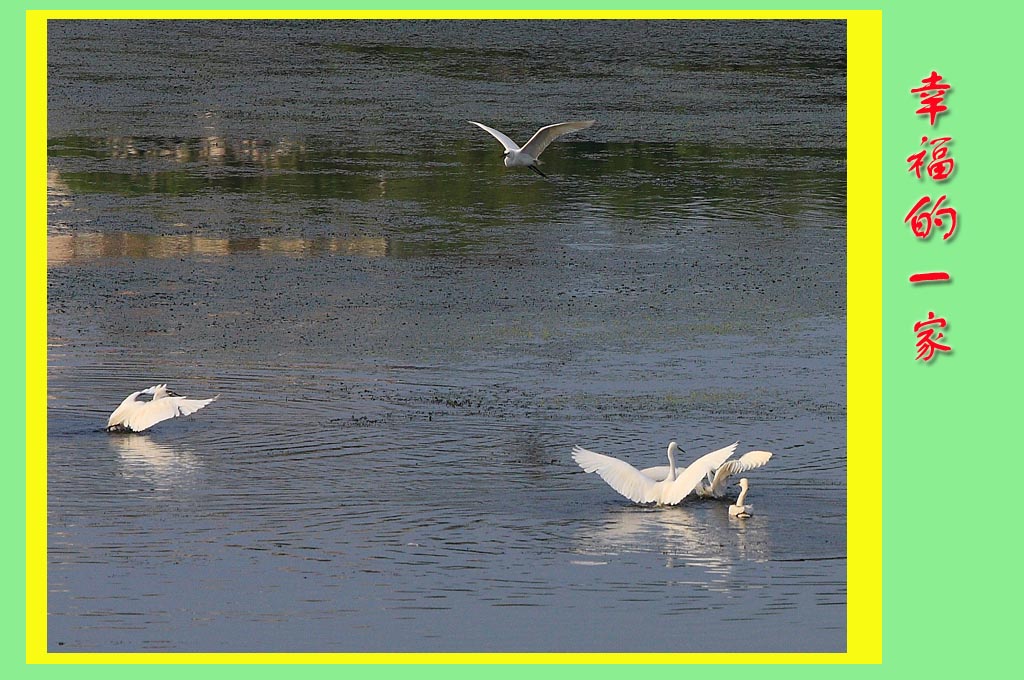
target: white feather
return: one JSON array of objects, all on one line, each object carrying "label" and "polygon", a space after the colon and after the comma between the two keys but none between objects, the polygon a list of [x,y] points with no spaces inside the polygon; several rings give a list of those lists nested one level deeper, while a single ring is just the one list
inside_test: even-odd
[{"label": "white feather", "polygon": [[733,475],[761,467],[770,461],[773,453],[758,450],[749,452],[737,459],[728,460],[716,469],[710,484],[699,491],[700,495],[718,497],[722,496],[725,492],[728,478]]},{"label": "white feather", "polygon": [[489,133],[499,141],[507,151],[518,151],[519,147],[516,143],[503,133],[495,129],[475,121],[468,121]]},{"label": "white feather", "polygon": [[653,479],[624,461],[576,446],[572,452],[572,456],[585,472],[595,472],[616,491],[635,503],[656,503],[660,505],[673,505],[679,503],[694,490],[701,478],[724,461],[735,448],[735,444],[702,456],[679,474],[675,476],[675,453],[678,449],[676,443],[671,442],[667,452],[670,463],[668,474],[661,480]]},{"label": "white feather", "polygon": [[[191,399],[170,393],[165,384],[153,386],[144,390],[134,392],[127,397],[122,402],[109,417],[106,429],[115,431],[122,430],[141,432],[160,422],[176,417],[190,415],[216,400],[216,396],[209,399]],[[141,399],[142,395],[151,395],[152,399],[147,401]]]},{"label": "white feather", "polygon": [[568,133],[591,127],[596,121],[573,121],[554,124],[540,128],[520,150],[535,159],[557,138]]},{"label": "white feather", "polygon": [[504,133],[476,121],[467,121],[486,131],[499,141],[505,149],[504,158],[504,163],[507,167],[526,166],[543,175],[537,168],[540,154],[557,138],[571,132],[587,128],[593,125],[596,121],[572,121],[553,124],[540,128],[523,147],[520,147]]},{"label": "white feather", "polygon": [[[656,481],[660,481],[665,479],[669,473],[670,467],[662,465],[645,468],[639,471],[644,475]],[[727,449],[730,456],[738,446],[738,442],[736,442],[713,453],[720,454]],[[713,468],[707,475],[709,483],[715,471]],[[677,471],[677,475],[681,473],[684,468],[678,466]],[[698,491],[703,487],[699,486]]]}]

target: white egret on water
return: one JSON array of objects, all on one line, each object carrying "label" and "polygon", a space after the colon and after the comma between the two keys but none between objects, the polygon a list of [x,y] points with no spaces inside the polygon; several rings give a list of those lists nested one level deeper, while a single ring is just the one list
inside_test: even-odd
[{"label": "white egret on water", "polygon": [[660,479],[653,479],[624,461],[575,446],[572,452],[573,459],[588,473],[595,472],[616,491],[635,503],[655,503],[659,505],[674,505],[679,503],[694,490],[702,478],[719,466],[734,452],[738,442],[703,456],[684,469],[677,470],[675,454],[680,451],[675,441],[668,445],[667,454],[669,462],[667,474]]},{"label": "white egret on water", "polygon": [[[770,460],[773,454],[769,451],[751,451],[736,459],[730,459],[710,471],[704,480],[699,482],[695,490],[698,496],[706,498],[720,498],[725,494],[729,477],[733,475],[746,472],[764,465]],[[656,466],[641,470],[641,473],[657,481],[665,479],[669,470],[668,466]]]},{"label": "white egret on water", "polygon": [[141,432],[162,421],[176,417],[190,415],[214,401],[217,397],[206,399],[189,399],[179,395],[168,389],[165,383],[132,393],[126,397],[110,416],[105,429],[109,432]]},{"label": "white egret on water", "polygon": [[596,122],[591,121],[572,121],[553,124],[540,128],[523,147],[520,147],[507,136],[499,131],[475,121],[468,121],[484,130],[496,138],[506,148],[503,154],[505,167],[526,166],[539,175],[547,177],[538,167],[540,154],[557,138],[568,133],[588,128]]},{"label": "white egret on water", "polygon": [[735,504],[729,505],[729,513],[730,517],[747,518],[752,516],[753,512],[752,506],[745,504],[745,498],[749,487],[747,478],[741,478],[738,483],[741,489]]}]

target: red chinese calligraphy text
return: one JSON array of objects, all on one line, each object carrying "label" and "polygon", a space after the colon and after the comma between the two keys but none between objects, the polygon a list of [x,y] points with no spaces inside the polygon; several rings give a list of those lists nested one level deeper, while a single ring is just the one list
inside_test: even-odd
[{"label": "red chinese calligraphy text", "polygon": [[940,207],[947,197],[943,195],[936,200],[930,211],[925,209],[931,198],[927,196],[922,197],[906,215],[904,222],[909,222],[914,235],[920,238],[927,238],[931,231],[932,227],[941,227],[944,223],[944,218],[948,217],[950,226],[948,230],[943,236],[943,240],[948,239],[955,232],[957,217],[956,209],[949,207]]},{"label": "red chinese calligraphy text", "polygon": [[931,160],[925,165],[926,150],[922,150],[907,157],[907,161],[910,165],[909,171],[914,173],[919,180],[922,176],[922,167],[934,181],[944,181],[952,174],[955,163],[954,159],[949,155],[947,144],[952,141],[951,137],[940,137],[930,140],[925,135],[921,140],[922,145],[928,143],[931,147]]},{"label": "red chinese calligraphy text", "polygon": [[937,328],[945,328],[946,322],[944,318],[936,317],[934,312],[929,311],[927,320],[914,323],[914,331],[917,335],[917,360],[930,361],[938,351],[947,352],[951,351],[952,347],[937,342],[943,338],[943,333],[938,332]]},{"label": "red chinese calligraphy text", "polygon": [[910,283],[939,282],[947,282],[951,280],[951,278],[948,272],[928,272],[924,273],[918,273],[910,275],[909,279]]},{"label": "red chinese calligraphy text", "polygon": [[938,115],[949,109],[942,103],[945,95],[951,85],[941,82],[943,77],[933,70],[930,75],[922,80],[923,86],[910,89],[911,94],[919,94],[922,106],[916,112],[917,114],[928,115],[930,119],[930,125],[934,125]]}]

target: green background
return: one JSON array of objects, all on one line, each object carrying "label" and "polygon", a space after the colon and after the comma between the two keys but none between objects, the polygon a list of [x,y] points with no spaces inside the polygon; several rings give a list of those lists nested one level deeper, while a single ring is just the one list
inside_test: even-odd
[{"label": "green background", "polygon": [[[750,2],[711,7],[712,3],[604,0],[581,2],[522,0],[491,5],[460,1],[308,2],[299,3],[239,2],[181,2],[166,9],[507,9],[512,11],[567,9],[883,9],[883,162],[883,214],[859,213],[853,204],[849,230],[880,230],[883,253],[883,307],[880,312],[883,366],[883,470],[874,490],[883,502],[883,664],[879,666],[776,666],[728,671],[774,678],[838,676],[943,677],[1015,671],[1021,599],[1019,548],[1021,541],[1015,484],[1024,450],[1015,427],[1024,416],[1018,392],[1022,286],[1017,277],[1022,248],[1019,116],[1022,12],[976,2]],[[3,667],[24,676],[126,677],[141,671],[135,666],[26,666],[24,619],[24,457],[25,443],[24,356],[24,193],[24,9],[139,9],[142,3],[108,2],[11,3],[3,8],[5,80],[13,103],[4,112],[13,163],[3,168],[8,221],[2,232],[4,308],[14,322],[4,338],[8,366],[2,413],[9,462],[3,497],[9,553],[4,561]],[[589,667],[309,667],[299,671],[311,675],[461,677],[513,678],[525,672],[544,678],[564,677],[613,678],[621,674],[661,672],[655,668]],[[919,197],[939,189],[959,212],[957,235],[949,241],[914,239],[902,218]],[[921,135],[952,135],[951,152],[958,165],[953,178],[939,186],[913,178],[904,159],[917,150]],[[946,338],[955,350],[927,364],[915,360],[913,324],[932,310],[949,321]],[[908,92],[934,68],[953,86],[945,101],[950,109],[933,129],[915,111],[918,100]],[[282,667],[146,667],[140,670],[153,678],[183,673],[222,677],[275,677],[290,670]],[[949,270],[954,282],[912,287],[906,280],[911,272]],[[685,667],[667,672],[686,674],[706,672]],[[850,450],[851,459],[868,452]]]}]

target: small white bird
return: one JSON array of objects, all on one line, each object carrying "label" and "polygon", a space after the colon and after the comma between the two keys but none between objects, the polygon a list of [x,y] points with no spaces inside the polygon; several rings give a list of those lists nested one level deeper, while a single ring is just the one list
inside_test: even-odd
[{"label": "small white bird", "polygon": [[486,131],[497,139],[505,149],[503,154],[505,167],[526,166],[541,176],[548,177],[538,167],[540,154],[557,138],[571,132],[588,128],[596,122],[591,121],[576,121],[557,123],[540,128],[523,147],[520,147],[507,136],[499,131],[475,121],[467,121]]},{"label": "small white bird", "polygon": [[[726,493],[727,481],[732,475],[749,471],[765,465],[773,456],[771,452],[757,450],[748,452],[739,458],[728,460],[708,473],[704,481],[699,482],[695,490],[698,496],[705,498],[720,498]],[[656,480],[664,479],[668,473],[668,466],[656,466],[640,470],[644,475]]]},{"label": "small white bird", "polygon": [[740,493],[735,504],[729,505],[729,517],[746,518],[751,517],[753,513],[752,506],[744,503],[749,486],[747,478],[741,478],[738,483],[741,489]]},{"label": "small white bird", "polygon": [[587,473],[596,472],[617,492],[636,503],[655,503],[659,505],[676,505],[694,490],[701,478],[720,465],[732,454],[738,444],[731,445],[703,456],[677,475],[675,455],[679,449],[675,440],[668,445],[667,456],[669,461],[668,474],[659,480],[653,479],[626,462],[612,457],[590,451],[576,445],[572,452],[572,457]]},{"label": "small white bird", "polygon": [[218,396],[208,399],[189,399],[170,391],[164,383],[133,393],[126,397],[110,416],[105,430],[109,432],[141,432],[164,420],[191,414],[216,400]]}]

